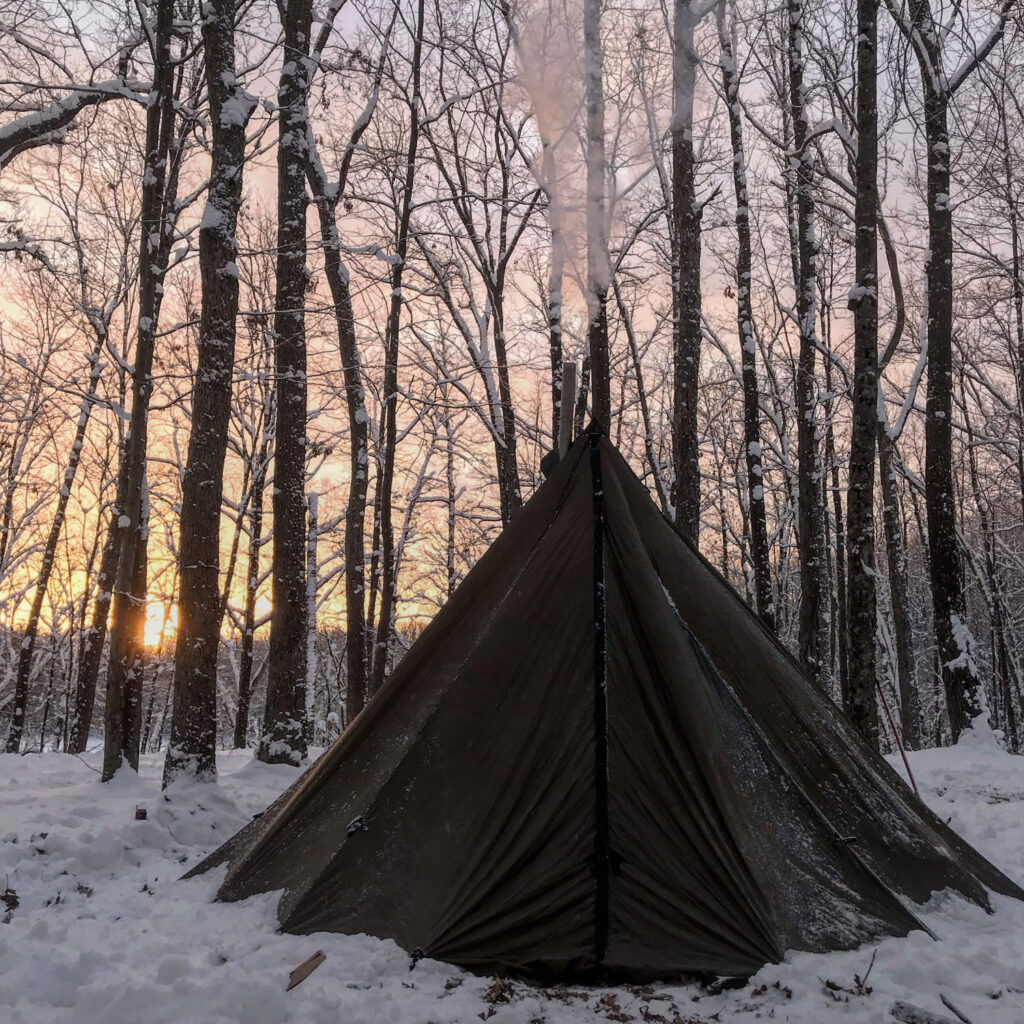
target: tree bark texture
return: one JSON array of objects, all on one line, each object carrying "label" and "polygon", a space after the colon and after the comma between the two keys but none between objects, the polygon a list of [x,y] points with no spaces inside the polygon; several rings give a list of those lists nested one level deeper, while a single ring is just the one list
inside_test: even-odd
[{"label": "tree bark texture", "polygon": [[277,280],[274,323],[276,418],[273,500],[272,608],[267,693],[262,734],[256,757],[265,762],[298,764],[306,754],[302,725],[305,706],[307,609],[305,579],[305,489],[307,409],[305,299],[308,282],[305,173],[308,156],[308,93],[313,64],[309,61],[312,8],[310,0],[288,0],[283,5],[285,62],[279,78],[278,212]]},{"label": "tree bark texture", "polygon": [[855,282],[848,301],[854,317],[854,346],[853,415],[847,501],[847,567],[848,691],[844,698],[845,712],[867,743],[877,749],[879,726],[877,710],[875,640],[877,616],[875,581],[874,474],[878,408],[877,123],[877,0],[858,0],[856,123],[857,135],[855,221]]},{"label": "tree bark texture", "polygon": [[221,500],[230,411],[239,290],[236,229],[242,189],[246,126],[254,103],[235,78],[235,0],[208,0],[202,27],[212,134],[211,168],[207,199],[198,237],[202,298],[196,369],[193,388],[192,425],[182,489],[179,556],[179,614],[174,667],[174,691],[170,743],[164,767],[164,786],[182,774],[201,781],[216,778],[217,663],[223,607],[219,571]]}]

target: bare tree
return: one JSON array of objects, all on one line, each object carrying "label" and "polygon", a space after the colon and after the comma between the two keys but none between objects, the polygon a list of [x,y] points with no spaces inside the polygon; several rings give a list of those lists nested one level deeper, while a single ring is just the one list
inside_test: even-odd
[{"label": "bare tree", "polygon": [[[926,443],[925,483],[927,495],[928,545],[933,618],[951,731],[955,741],[981,712],[980,684],[973,659],[962,572],[958,554],[952,448],[953,374],[952,356],[954,284],[950,133],[948,128],[950,104],[957,91],[987,58],[1002,36],[1014,0],[1003,0],[998,10],[995,25],[980,45],[969,45],[959,66],[951,72],[947,66],[948,28],[935,19],[930,0],[910,0],[905,9],[885,0],[891,16],[915,53],[921,78],[927,173],[928,233],[926,272],[928,292],[928,375],[925,425]],[[958,8],[952,12],[953,24],[964,15]]]}]

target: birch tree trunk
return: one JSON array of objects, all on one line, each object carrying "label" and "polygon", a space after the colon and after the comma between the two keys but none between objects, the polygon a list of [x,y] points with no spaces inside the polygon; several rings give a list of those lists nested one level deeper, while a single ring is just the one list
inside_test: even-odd
[{"label": "birch tree trunk", "polygon": [[756,360],[758,346],[751,294],[752,276],[752,252],[746,167],[739,93],[739,76],[735,61],[731,35],[725,19],[725,7],[723,3],[716,12],[720,49],[720,65],[731,139],[733,180],[736,204],[735,216],[738,244],[736,273],[738,334],[741,344],[741,358],[743,398],[743,430],[747,476],[748,512],[756,610],[769,629],[775,629],[775,610],[771,578],[770,553],[767,531],[760,423],[760,402]]}]

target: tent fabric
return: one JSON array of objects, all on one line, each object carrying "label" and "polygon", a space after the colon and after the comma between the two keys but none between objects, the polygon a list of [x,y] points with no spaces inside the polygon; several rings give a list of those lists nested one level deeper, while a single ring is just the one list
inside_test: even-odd
[{"label": "tent fabric", "polygon": [[612,443],[591,427],[486,553],[360,715],[311,769],[264,813],[189,874],[228,863],[217,898],[231,900],[281,889],[278,913],[283,931],[366,933],[392,939],[407,950],[479,971],[527,972],[547,977],[616,976],[639,980],[698,972],[747,976],[792,948],[824,952],[920,928],[914,905],[947,888],[988,907],[987,889],[1024,899],[1024,892],[934,816],[857,734],[732,589],[662,515]]}]

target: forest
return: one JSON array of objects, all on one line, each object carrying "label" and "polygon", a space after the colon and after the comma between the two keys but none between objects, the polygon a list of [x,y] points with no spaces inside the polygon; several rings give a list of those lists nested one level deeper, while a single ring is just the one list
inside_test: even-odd
[{"label": "forest", "polygon": [[[0,0],[0,732],[7,752],[103,750],[102,777],[164,751],[164,781],[215,778],[218,750],[251,747],[262,762],[296,764],[340,735],[543,478],[540,465],[568,418],[576,434],[596,420],[669,518],[739,593],[878,751],[950,745],[972,728],[993,728],[1009,752],[1024,750],[1024,20],[1016,0],[863,0],[842,6],[817,0],[580,0]],[[562,401],[565,365],[578,381],[572,406]]]}]

